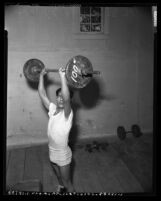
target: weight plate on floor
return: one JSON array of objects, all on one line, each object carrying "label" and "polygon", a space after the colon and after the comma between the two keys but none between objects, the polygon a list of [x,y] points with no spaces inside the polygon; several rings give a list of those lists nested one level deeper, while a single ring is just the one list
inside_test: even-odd
[{"label": "weight plate on floor", "polygon": [[117,136],[122,140],[124,140],[126,137],[126,132],[124,127],[123,126],[119,126],[117,129]]},{"label": "weight plate on floor", "polygon": [[142,134],[140,130],[140,127],[139,126],[135,124],[136,125],[132,125],[131,129],[134,137],[140,137]]}]

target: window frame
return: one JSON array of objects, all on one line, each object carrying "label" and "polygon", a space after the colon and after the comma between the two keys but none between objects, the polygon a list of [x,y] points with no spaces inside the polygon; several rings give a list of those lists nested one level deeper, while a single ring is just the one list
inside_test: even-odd
[{"label": "window frame", "polygon": [[[98,31],[91,31],[91,25],[96,23],[92,23],[90,20],[90,23],[83,23],[79,22],[80,28],[81,30],[81,24],[90,24],[90,31],[84,32],[80,30],[80,33],[84,33],[87,34],[85,33],[95,34],[99,34],[104,32],[103,28],[104,26],[103,27],[104,23],[103,24],[104,16],[103,18],[104,14],[104,11],[103,7],[96,7],[101,9],[101,16],[100,14],[101,18],[101,21],[97,24],[101,24],[101,31],[96,32]],[[85,14],[79,13],[80,18],[81,16],[82,15],[87,16],[87,14]],[[89,15],[90,13],[89,17],[90,16],[91,19],[91,13],[90,11]],[[95,8],[91,6],[92,7],[87,7],[90,8]],[[81,6],[80,9],[81,11]]]},{"label": "window frame", "polygon": [[102,31],[100,32],[81,32],[80,29],[80,7],[73,7],[73,20],[72,29],[73,35],[75,39],[107,39],[109,32],[109,8],[107,7],[101,7],[102,17],[102,21],[101,23],[103,27],[102,26]]}]

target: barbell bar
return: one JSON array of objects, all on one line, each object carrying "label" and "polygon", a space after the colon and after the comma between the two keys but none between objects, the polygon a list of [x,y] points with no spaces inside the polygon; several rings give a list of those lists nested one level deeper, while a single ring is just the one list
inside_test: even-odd
[{"label": "barbell bar", "polygon": [[[91,63],[88,58],[81,55],[77,55],[69,60],[65,68],[65,73],[69,86],[76,88],[82,88],[84,87],[90,82],[93,75],[99,75],[100,73],[100,71],[93,71],[93,68]],[[43,70],[44,68],[47,73],[52,72],[57,72],[60,70],[58,69],[51,69],[45,68],[45,66],[43,62],[41,60],[37,59],[29,59],[25,64],[23,68],[23,72],[27,80],[31,82],[39,82],[39,77],[42,70]]]},{"label": "barbell bar", "polygon": [[[77,73],[82,76],[90,76],[94,74],[100,74],[100,71],[87,72],[84,70],[80,70],[82,71],[78,71]],[[59,69],[46,69],[45,67],[45,70],[47,73],[52,72],[59,72]],[[33,70],[38,73],[41,73],[41,71],[42,70],[38,69]]]}]

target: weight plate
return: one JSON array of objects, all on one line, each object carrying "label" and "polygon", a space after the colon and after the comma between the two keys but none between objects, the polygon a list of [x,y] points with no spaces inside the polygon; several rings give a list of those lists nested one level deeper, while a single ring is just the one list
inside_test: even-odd
[{"label": "weight plate", "polygon": [[140,127],[139,126],[135,124],[136,125],[132,125],[131,129],[134,137],[140,137],[141,135]]},{"label": "weight plate", "polygon": [[126,137],[126,132],[123,126],[119,126],[117,129],[117,136],[122,140],[124,140]]},{"label": "weight plate", "polygon": [[38,82],[39,80],[39,76],[43,68],[44,69],[45,67],[42,61],[41,61],[37,59],[31,59],[29,60],[25,63],[25,64],[23,68],[23,72],[26,78],[30,81],[34,82]]},{"label": "weight plate", "polygon": [[91,77],[93,76],[84,76],[80,73],[83,71],[83,72],[92,73],[93,71],[92,65],[90,61],[86,57],[79,55],[76,56],[70,59],[66,66],[66,76],[68,83],[71,87],[78,88],[82,88],[86,86],[91,80]]}]

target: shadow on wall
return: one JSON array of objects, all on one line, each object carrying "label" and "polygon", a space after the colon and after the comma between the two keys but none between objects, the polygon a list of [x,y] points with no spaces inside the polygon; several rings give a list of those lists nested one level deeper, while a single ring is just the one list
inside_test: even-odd
[{"label": "shadow on wall", "polygon": [[104,92],[106,91],[105,90],[103,82],[100,80],[92,79],[90,83],[84,88],[76,90],[74,90],[74,98],[72,106],[74,114],[73,124],[69,138],[69,143],[70,147],[74,150],[76,144],[78,140],[78,138],[80,131],[80,127],[78,123],[77,125],[77,116],[78,110],[82,108],[91,109],[96,107],[96,105],[100,105],[102,101],[106,101],[109,102],[113,101],[118,98],[113,94]]},{"label": "shadow on wall", "polygon": [[75,148],[76,142],[77,144],[79,134],[80,132],[80,128],[78,124],[77,123],[77,116],[78,110],[82,108],[83,107],[89,109],[94,108],[99,102],[101,98],[102,100],[100,84],[97,80],[93,79],[92,79],[89,84],[85,87],[81,89],[73,89],[74,95],[72,103],[72,108],[74,113],[73,124],[70,134],[69,139],[69,143],[70,147],[74,150]]},{"label": "shadow on wall", "polygon": [[96,106],[99,100],[101,92],[101,89],[99,84],[97,80],[93,79],[92,79],[88,85],[84,88],[83,88],[79,91],[79,95],[82,106],[88,109],[92,108]]},{"label": "shadow on wall", "polygon": [[80,90],[79,95],[82,107],[89,109],[93,108],[97,105],[101,104],[101,101],[112,101],[117,98],[113,95],[108,93],[108,95],[105,90],[104,85],[101,80],[98,80],[93,78],[89,84],[84,88]]}]

